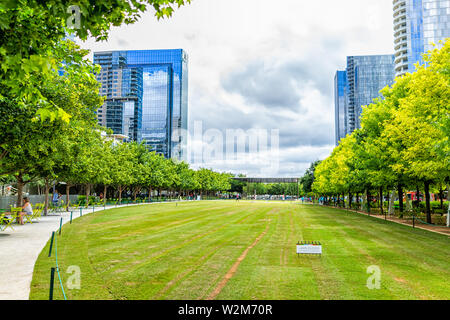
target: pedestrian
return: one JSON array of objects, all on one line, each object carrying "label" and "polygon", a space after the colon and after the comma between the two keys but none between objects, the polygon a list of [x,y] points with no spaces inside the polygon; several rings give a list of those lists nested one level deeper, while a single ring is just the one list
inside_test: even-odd
[{"label": "pedestrian", "polygon": [[27,215],[32,215],[33,213],[32,207],[30,202],[29,201],[28,197],[24,197],[23,200],[24,202],[22,208],[23,211],[19,213],[19,222],[22,226],[24,224],[23,219],[24,216]]},{"label": "pedestrian", "polygon": [[57,190],[55,190],[54,194],[53,192],[52,202],[54,207],[57,207],[58,205],[58,201],[59,203],[60,196]]}]

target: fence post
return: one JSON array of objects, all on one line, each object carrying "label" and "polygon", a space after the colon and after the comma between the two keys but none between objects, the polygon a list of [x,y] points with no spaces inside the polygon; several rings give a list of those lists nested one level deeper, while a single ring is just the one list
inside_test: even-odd
[{"label": "fence post", "polygon": [[63,219],[61,216],[60,222],[59,235],[61,235],[62,223]]},{"label": "fence post", "polygon": [[53,300],[53,296],[54,282],[55,268],[53,267],[52,266],[51,271],[50,283],[49,296],[49,300]]},{"label": "fence post", "polygon": [[413,213],[413,228],[415,228],[415,216]]},{"label": "fence post", "polygon": [[70,219],[70,224],[72,224],[72,219],[73,213],[71,210]]},{"label": "fence post", "polygon": [[49,250],[49,254],[48,257],[52,256],[51,255],[53,243],[54,237],[55,232],[53,230],[52,234],[50,246]]}]

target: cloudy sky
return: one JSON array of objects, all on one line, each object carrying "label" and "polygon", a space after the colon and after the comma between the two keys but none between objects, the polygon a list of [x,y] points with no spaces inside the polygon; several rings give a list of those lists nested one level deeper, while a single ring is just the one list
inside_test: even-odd
[{"label": "cloudy sky", "polygon": [[[236,155],[235,161],[208,161],[193,164],[215,169],[246,173],[251,176],[301,176],[311,162],[328,156],[334,145],[334,101],[333,80],[336,69],[344,69],[347,55],[388,54],[393,52],[392,0],[270,0],[193,0],[191,5],[178,9],[170,20],[156,21],[152,11],[147,12],[137,24],[113,29],[107,42],[88,41],[80,45],[93,51],[116,50],[165,49],[185,48],[189,55],[189,125],[192,134],[195,121],[201,121],[202,131],[217,129],[225,134],[226,129],[262,129],[279,131],[279,152],[272,152],[271,148],[256,155],[249,153]],[[191,150],[202,146],[202,142],[197,139],[190,144]],[[266,164],[251,159],[264,158]]]}]

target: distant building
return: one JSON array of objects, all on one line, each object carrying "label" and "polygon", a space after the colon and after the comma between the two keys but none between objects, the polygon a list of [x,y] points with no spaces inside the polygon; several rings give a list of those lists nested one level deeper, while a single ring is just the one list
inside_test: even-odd
[{"label": "distant building", "polygon": [[167,158],[174,158],[182,160],[186,159],[187,138],[182,132],[187,132],[188,114],[188,57],[183,49],[175,50],[149,50],[94,52],[94,62],[102,67],[101,72],[97,75],[97,79],[102,85],[99,93],[106,98],[104,105],[99,109],[97,114],[99,124],[113,130],[114,134],[126,135],[131,140],[143,142],[149,150],[162,154]]},{"label": "distant building", "polygon": [[335,115],[336,137],[336,145],[348,134],[361,127],[360,120],[362,110],[362,106],[367,105],[372,103],[374,99],[381,96],[380,90],[389,85],[392,85],[395,77],[394,64],[394,55],[371,55],[369,56],[351,56],[347,57],[347,67],[345,71],[338,71],[335,77]]},{"label": "distant building", "polygon": [[423,64],[422,54],[433,49],[432,43],[438,44],[439,40],[444,40],[450,36],[450,0],[393,0],[394,37],[395,57],[395,68],[396,76],[400,76],[408,72],[415,72],[414,64],[418,62]]},{"label": "distant building", "polygon": [[346,101],[347,97],[347,71],[337,71],[335,77],[335,81],[334,85],[335,91],[335,129],[336,145],[338,145],[340,139],[346,136],[347,132],[347,105]]}]

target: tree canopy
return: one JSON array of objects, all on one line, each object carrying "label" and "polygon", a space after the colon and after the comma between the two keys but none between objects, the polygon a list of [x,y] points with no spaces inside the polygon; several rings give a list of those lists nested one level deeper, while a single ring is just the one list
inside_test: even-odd
[{"label": "tree canopy", "polygon": [[319,195],[336,195],[373,189],[411,187],[418,188],[423,185],[427,204],[427,221],[431,223],[429,192],[431,185],[449,183],[450,171],[450,60],[450,40],[446,40],[441,49],[437,48],[424,55],[425,65],[417,64],[415,72],[396,79],[393,85],[382,90],[383,97],[364,107],[361,119],[361,128],[341,140],[330,156],[316,167],[313,189]]}]

